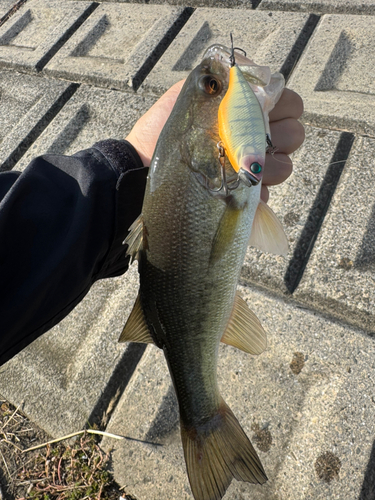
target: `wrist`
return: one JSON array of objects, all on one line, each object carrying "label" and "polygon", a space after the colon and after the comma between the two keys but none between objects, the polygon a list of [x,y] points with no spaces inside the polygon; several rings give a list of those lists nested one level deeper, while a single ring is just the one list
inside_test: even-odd
[{"label": "wrist", "polygon": [[143,143],[137,139],[136,134],[131,131],[125,139],[125,140],[131,144],[136,151],[145,167],[149,167],[151,162],[151,158],[152,156],[147,149]]}]

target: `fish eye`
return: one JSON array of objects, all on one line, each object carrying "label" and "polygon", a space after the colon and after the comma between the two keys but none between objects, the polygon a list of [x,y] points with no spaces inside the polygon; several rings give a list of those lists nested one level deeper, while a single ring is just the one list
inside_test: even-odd
[{"label": "fish eye", "polygon": [[221,83],[215,76],[211,75],[204,75],[199,81],[199,86],[206,94],[214,96],[218,95],[221,91],[222,86]]}]

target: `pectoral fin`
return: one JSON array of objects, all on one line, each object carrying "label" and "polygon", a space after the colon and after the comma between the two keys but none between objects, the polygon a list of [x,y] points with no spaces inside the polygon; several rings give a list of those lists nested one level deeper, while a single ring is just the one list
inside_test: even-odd
[{"label": "pectoral fin", "polygon": [[123,243],[128,245],[127,254],[131,256],[131,262],[138,258],[139,251],[145,248],[147,243],[145,226],[144,225],[142,213],[133,223],[129,229],[130,231]]},{"label": "pectoral fin", "polygon": [[238,293],[236,294],[232,313],[227,328],[221,340],[222,342],[235,347],[245,352],[252,354],[260,354],[267,348],[267,339],[266,334],[255,314],[250,310],[245,302]]},{"label": "pectoral fin", "polygon": [[119,342],[125,342],[132,341],[130,342],[149,343],[153,343],[153,340],[150,334],[144,315],[141,304],[140,296],[138,295],[132,311],[119,338]]},{"label": "pectoral fin", "polygon": [[275,214],[267,204],[260,200],[253,222],[252,231],[250,236],[249,245],[253,246],[265,252],[286,256],[288,252],[288,241],[282,226]]}]

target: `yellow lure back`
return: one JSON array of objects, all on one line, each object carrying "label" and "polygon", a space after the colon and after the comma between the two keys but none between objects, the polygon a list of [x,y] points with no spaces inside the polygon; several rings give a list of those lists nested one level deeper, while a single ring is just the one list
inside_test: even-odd
[{"label": "yellow lure back", "polygon": [[265,159],[266,143],[266,131],[262,109],[252,89],[238,66],[234,65],[230,69],[228,90],[220,104],[218,112],[219,135],[227,156],[234,170],[237,172],[242,168],[261,181]]}]

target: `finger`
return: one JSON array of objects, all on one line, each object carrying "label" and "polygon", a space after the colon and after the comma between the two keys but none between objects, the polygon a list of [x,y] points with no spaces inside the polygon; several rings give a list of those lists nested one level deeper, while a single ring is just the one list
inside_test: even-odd
[{"label": "finger", "polygon": [[300,122],[293,118],[285,118],[285,119],[274,122],[270,124],[271,136],[273,145],[275,146],[278,152],[289,154],[293,153],[303,142],[305,137],[304,127]]},{"label": "finger", "polygon": [[281,96],[274,109],[270,112],[269,116],[270,122],[281,120],[285,118],[292,118],[299,119],[303,112],[303,102],[301,97],[295,92],[290,89],[285,88]]},{"label": "finger", "polygon": [[276,153],[273,155],[267,154],[266,159],[263,177],[262,185],[275,185],[279,184],[283,182],[291,175],[293,167],[292,160],[285,154]]},{"label": "finger", "polygon": [[[141,118],[139,122],[146,131],[149,126],[152,130],[152,123],[154,123],[154,127],[161,130],[166,122],[173,107],[180,92],[185,80],[181,80],[168,89],[155,103]],[[155,119],[157,122],[155,125]]]},{"label": "finger", "polygon": [[183,85],[185,80],[181,80],[175,84],[165,93],[155,103],[136,123],[126,138],[135,148],[145,166],[149,166],[160,132],[164,126],[170,114]]},{"label": "finger", "polygon": [[261,187],[261,198],[266,204],[269,198],[269,191],[267,187],[263,185]]},{"label": "finger", "polygon": [[178,82],[168,89],[155,104],[151,107],[149,111],[157,109],[162,109],[166,107],[169,112],[172,109],[179,94],[186,80],[184,79]]}]

